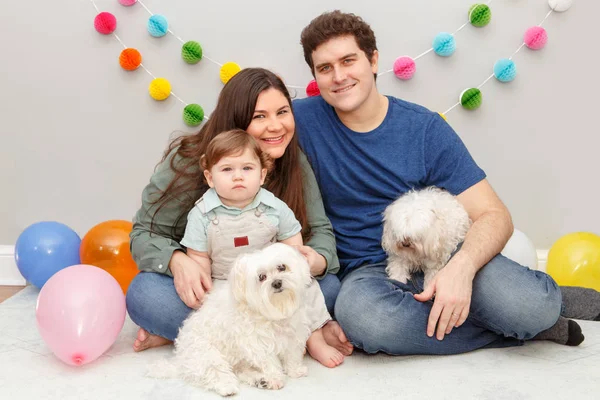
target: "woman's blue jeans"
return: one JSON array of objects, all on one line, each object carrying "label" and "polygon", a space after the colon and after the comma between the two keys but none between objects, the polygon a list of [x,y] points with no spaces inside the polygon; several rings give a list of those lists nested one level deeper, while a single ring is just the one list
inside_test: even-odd
[{"label": "woman's blue jeans", "polygon": [[[182,324],[192,310],[184,304],[175,290],[173,278],[166,275],[150,272],[140,272],[131,283],[127,291],[126,300],[127,310],[131,319],[139,326],[151,333],[171,340],[175,339]],[[335,301],[341,285],[337,276],[328,273],[323,279],[318,281],[324,294],[328,310],[332,315]]]}]

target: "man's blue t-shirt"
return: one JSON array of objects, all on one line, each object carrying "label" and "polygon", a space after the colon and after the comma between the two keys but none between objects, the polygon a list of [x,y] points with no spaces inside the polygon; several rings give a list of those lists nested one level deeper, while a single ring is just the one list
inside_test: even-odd
[{"label": "man's blue t-shirt", "polygon": [[485,172],[478,167],[460,138],[439,114],[418,105],[389,96],[389,105],[386,117],[380,126],[369,132],[361,133],[350,130],[342,123],[332,107],[319,96],[293,101],[293,105],[296,122],[296,130],[300,143],[314,170],[322,195],[326,212],[332,223],[337,243],[337,249],[342,271],[362,265],[383,262],[387,257],[381,246],[382,224],[382,214],[387,206],[405,192],[430,186],[437,186],[457,195],[485,178]]}]

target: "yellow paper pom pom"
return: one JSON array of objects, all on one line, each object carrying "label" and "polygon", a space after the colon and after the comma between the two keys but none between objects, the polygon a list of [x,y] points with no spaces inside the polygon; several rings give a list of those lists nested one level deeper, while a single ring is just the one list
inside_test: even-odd
[{"label": "yellow paper pom pom", "polygon": [[225,84],[236,74],[241,70],[241,67],[237,64],[233,62],[227,62],[221,67],[220,72],[220,78],[224,85]]},{"label": "yellow paper pom pom", "polygon": [[438,112],[439,115],[446,121],[447,121],[447,118],[444,113]]},{"label": "yellow paper pom pom", "polygon": [[164,100],[168,98],[171,92],[171,86],[168,80],[164,78],[155,78],[151,83],[149,87],[149,93],[152,98],[159,101]]}]

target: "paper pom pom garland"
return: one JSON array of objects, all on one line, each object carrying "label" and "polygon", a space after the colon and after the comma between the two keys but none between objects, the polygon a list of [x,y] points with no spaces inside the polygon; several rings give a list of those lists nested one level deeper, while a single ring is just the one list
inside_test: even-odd
[{"label": "paper pom pom garland", "polygon": [[110,34],[114,32],[116,28],[117,22],[116,17],[112,14],[108,12],[101,12],[94,18],[94,26],[97,31],[102,34]]},{"label": "paper pom pom garland", "polygon": [[184,108],[183,115],[183,119],[185,123],[189,126],[198,126],[203,121],[204,117],[204,110],[200,105],[196,104],[189,104]]},{"label": "paper pom pom garland", "polygon": [[194,41],[189,41],[184,43],[182,47],[182,51],[181,55],[185,62],[189,64],[195,64],[199,62],[202,58],[202,47],[198,42]]},{"label": "paper pom pom garland", "polygon": [[154,37],[162,37],[166,35],[169,29],[167,20],[163,15],[154,15],[150,16],[147,25],[147,29],[150,34]]},{"label": "paper pom pom garland", "polygon": [[123,69],[128,71],[132,71],[136,69],[140,66],[142,61],[142,57],[138,50],[133,48],[125,48],[121,53],[119,57],[119,63]]},{"label": "paper pom pom garland", "polygon": [[315,80],[311,80],[307,86],[306,89],[306,93],[308,97],[312,97],[320,95],[320,90]]},{"label": "paper pom pom garland", "polygon": [[461,26],[453,33],[441,32],[436,35],[432,42],[432,48],[413,58],[408,56],[403,56],[396,59],[392,68],[384,72],[378,74],[378,76],[393,72],[398,79],[403,80],[411,79],[416,71],[416,61],[420,58],[433,51],[438,55],[444,57],[450,57],[456,50],[456,42],[455,35],[466,26],[470,23],[472,26],[482,27],[488,24],[491,19],[491,11],[489,7],[491,0],[486,4],[475,4],[470,7],[468,11],[468,21]]},{"label": "paper pom pom garland", "polygon": [[[137,49],[127,47],[116,34],[113,28],[112,34],[118,42],[122,45],[124,49],[119,56],[119,63],[124,70],[132,71],[140,67],[152,77],[153,79],[148,87],[148,92],[153,99],[160,101],[167,99],[171,95],[185,105],[183,115],[184,122],[190,126],[196,126],[200,124],[205,117],[202,107],[197,104],[188,104],[172,92],[170,82],[164,78],[157,78],[141,63],[142,59],[141,55]],[[142,1],[130,1],[118,1],[125,6],[134,4],[139,2],[143,7]],[[101,14],[94,0],[90,0],[97,12]]]},{"label": "paper pom pom garland", "polygon": [[[551,9],[539,25],[529,28],[523,36],[523,42],[510,58],[499,59],[494,65],[492,74],[479,86],[466,89],[460,94],[458,103],[439,115],[446,121],[446,114],[458,105],[470,111],[479,108],[482,103],[481,87],[494,77],[501,82],[509,82],[515,79],[516,67],[512,58],[525,46],[533,50],[540,50],[546,45],[548,38],[546,30],[541,26],[553,11],[564,12],[571,7],[573,0],[547,0]],[[185,105],[183,116],[184,122],[190,126],[196,126],[205,118],[204,111],[200,105],[186,103],[172,93],[169,81],[164,78],[155,78],[141,63],[141,54],[135,49],[127,48],[114,32],[116,28],[116,18],[110,13],[101,13],[93,0],[90,0],[99,13],[94,20],[95,29],[102,34],[113,34],[125,49],[120,53],[119,62],[122,68],[131,71],[136,69],[140,66],[154,78],[148,89],[152,98],[160,101],[168,98],[171,94]],[[398,57],[394,62],[392,69],[379,74],[379,76],[393,71],[397,79],[406,80],[411,79],[416,70],[416,60],[432,51],[443,57],[448,57],[456,51],[455,34],[469,24],[476,27],[486,27],[491,21],[490,1],[486,4],[472,4],[468,12],[468,21],[453,33],[442,32],[437,34],[432,42],[432,48],[414,58],[407,56]],[[154,14],[139,0],[118,0],[124,7],[139,3],[150,14],[147,29],[152,36],[161,37],[169,33],[179,39],[183,45],[181,49],[181,57],[186,63],[196,64],[203,58],[203,49],[197,41],[185,42],[171,31],[164,16]],[[234,62],[221,64],[205,56],[204,57],[220,66],[219,76],[224,85],[242,68]],[[314,79],[305,88],[308,97],[321,94]],[[303,88],[297,86],[285,85],[291,88]]]},{"label": "paper pom pom garland", "polygon": [[538,50],[543,48],[547,42],[548,38],[546,30],[542,26],[546,19],[555,11],[565,12],[572,4],[572,0],[549,0],[550,11],[546,15],[542,21],[536,26],[531,27],[525,32],[522,43],[519,47],[510,57],[497,60],[493,67],[493,73],[482,83],[476,88],[470,88],[463,91],[459,97],[459,101],[443,113],[445,115],[459,105],[461,105],[466,109],[473,110],[479,108],[482,102],[482,98],[481,87],[494,77],[501,82],[509,82],[515,79],[517,70],[513,58],[521,49],[525,46],[533,50]]}]

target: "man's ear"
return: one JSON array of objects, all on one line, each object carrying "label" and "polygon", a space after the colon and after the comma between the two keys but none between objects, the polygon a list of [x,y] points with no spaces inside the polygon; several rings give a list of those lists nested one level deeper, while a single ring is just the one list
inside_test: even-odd
[{"label": "man's ear", "polygon": [[371,65],[373,74],[377,74],[378,68],[378,62],[379,54],[377,50],[374,50],[373,53],[371,60]]}]

